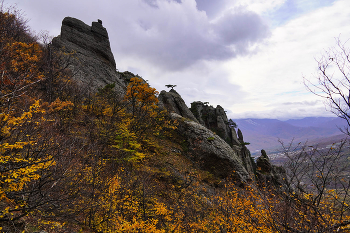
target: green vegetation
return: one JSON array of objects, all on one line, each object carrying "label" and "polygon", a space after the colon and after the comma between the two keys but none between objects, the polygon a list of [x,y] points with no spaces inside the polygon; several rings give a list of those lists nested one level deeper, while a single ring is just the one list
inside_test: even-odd
[{"label": "green vegetation", "polygon": [[172,89],[178,85],[172,85],[168,84],[170,85],[164,85],[168,88],[171,88],[171,90],[174,90]]},{"label": "green vegetation", "polygon": [[212,137],[208,137],[207,139],[208,141],[212,141],[216,138]]}]

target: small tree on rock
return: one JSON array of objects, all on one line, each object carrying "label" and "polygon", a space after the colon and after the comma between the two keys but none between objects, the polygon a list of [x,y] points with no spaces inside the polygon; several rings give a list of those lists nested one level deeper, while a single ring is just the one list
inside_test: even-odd
[{"label": "small tree on rock", "polygon": [[174,90],[172,89],[178,85],[172,85],[168,84],[170,85],[164,85],[168,88],[171,88],[171,90]]}]

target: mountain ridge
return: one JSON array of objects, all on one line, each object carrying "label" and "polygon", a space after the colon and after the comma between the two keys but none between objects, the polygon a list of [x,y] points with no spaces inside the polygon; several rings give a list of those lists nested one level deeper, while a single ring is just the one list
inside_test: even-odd
[{"label": "mountain ridge", "polygon": [[346,122],[337,117],[306,117],[308,118],[296,119],[292,119],[284,121],[273,119],[259,119],[251,118],[234,120],[245,136],[246,141],[250,142],[249,149],[254,153],[262,149],[269,151],[274,151],[281,147],[280,141],[287,143],[291,142],[292,140],[300,142],[312,141],[313,143],[317,143],[317,140],[324,140],[327,138],[342,134],[343,133],[339,130],[347,126]]}]

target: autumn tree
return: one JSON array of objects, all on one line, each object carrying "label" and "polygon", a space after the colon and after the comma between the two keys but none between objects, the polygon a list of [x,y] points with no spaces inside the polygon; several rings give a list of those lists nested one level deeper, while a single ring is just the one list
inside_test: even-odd
[{"label": "autumn tree", "polygon": [[[149,87],[149,85],[140,78],[135,77],[130,80],[124,100],[127,103],[128,109],[131,113],[131,130],[136,134],[138,138],[143,139],[152,135],[155,136],[160,134],[162,130],[167,128],[174,129],[166,111],[159,108],[158,103],[158,99],[157,97],[158,93],[155,88]],[[151,143],[151,140],[144,140],[145,143]]]},{"label": "autumn tree", "polygon": [[57,114],[61,114],[72,106],[71,102],[57,100],[50,104],[46,103],[39,99],[40,90],[36,89],[39,83],[46,79],[42,68],[43,58],[42,46],[35,42],[34,37],[29,34],[27,26],[17,10],[13,8],[6,10],[1,5],[0,16],[0,72],[1,76],[0,83],[0,172],[1,179],[0,184],[0,227],[15,227],[10,231],[17,231],[16,226],[27,216],[44,209],[51,209],[47,207],[57,200],[51,195],[56,192],[50,186],[59,180],[59,175],[51,172],[53,168],[56,168],[60,145],[54,131]]}]

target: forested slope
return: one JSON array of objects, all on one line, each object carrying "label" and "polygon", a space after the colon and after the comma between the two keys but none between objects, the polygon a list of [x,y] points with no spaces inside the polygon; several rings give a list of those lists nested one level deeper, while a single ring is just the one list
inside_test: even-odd
[{"label": "forested slope", "polygon": [[[58,49],[50,44],[37,43],[37,38],[29,33],[24,19],[14,10],[1,9],[0,16],[0,173],[0,229],[4,232],[36,232],[42,230],[48,232],[325,232],[346,231],[345,227],[349,225],[348,186],[343,181],[343,189],[326,190],[326,186],[318,185],[323,193],[301,192],[284,177],[276,178],[278,168],[272,166],[265,153],[257,162],[252,178],[244,183],[236,181],[235,170],[224,178],[202,168],[201,160],[192,160],[186,135],[179,133],[178,126],[189,119],[171,118],[169,113],[158,105],[157,91],[137,76],[128,80],[125,95],[121,95],[112,82],[93,91],[74,77],[75,72],[70,67],[74,55]],[[211,137],[198,143],[211,143]]]}]

